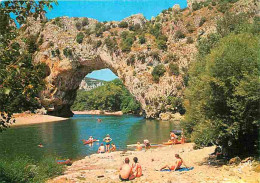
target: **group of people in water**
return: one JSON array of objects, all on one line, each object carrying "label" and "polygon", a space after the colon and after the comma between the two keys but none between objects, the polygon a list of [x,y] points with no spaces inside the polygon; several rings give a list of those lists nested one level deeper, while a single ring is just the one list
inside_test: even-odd
[{"label": "group of people in water", "polygon": [[[104,143],[101,143],[99,148],[98,149],[97,153],[113,152],[116,151],[116,145],[113,143],[111,143],[112,139],[108,133],[104,139],[103,138]],[[105,142],[105,147],[104,145]],[[111,149],[110,147],[111,144]]]}]

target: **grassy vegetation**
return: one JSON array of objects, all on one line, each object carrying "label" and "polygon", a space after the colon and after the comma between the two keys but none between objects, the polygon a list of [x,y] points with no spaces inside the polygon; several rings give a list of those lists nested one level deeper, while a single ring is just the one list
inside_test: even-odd
[{"label": "grassy vegetation", "polygon": [[27,157],[17,157],[10,159],[6,159],[8,158],[1,157],[0,160],[0,182],[3,183],[37,183],[44,183],[47,179],[60,175],[64,172],[64,166],[62,165],[58,165],[56,162],[55,158],[51,157],[46,157],[40,161],[38,162]]}]

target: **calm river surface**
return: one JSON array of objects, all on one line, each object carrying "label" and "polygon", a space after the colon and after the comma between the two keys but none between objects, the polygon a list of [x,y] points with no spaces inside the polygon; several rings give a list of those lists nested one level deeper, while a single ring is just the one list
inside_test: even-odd
[{"label": "calm river surface", "polygon": [[[118,149],[122,150],[126,149],[126,145],[135,143],[138,141],[142,142],[144,138],[149,139],[151,143],[161,143],[168,140],[170,130],[175,129],[173,122],[160,122],[157,120],[148,120],[143,118],[130,115],[116,116],[108,116],[74,115],[74,117],[67,120],[66,121],[32,125],[13,127],[0,134],[0,149],[1,155],[8,156],[26,155],[35,159],[40,159],[47,155],[54,155],[63,158],[67,158],[78,159],[94,153],[96,152],[100,143],[96,143],[92,146],[82,144],[82,139],[87,139],[90,135],[102,141],[106,134],[110,134],[110,135]],[[101,123],[97,123],[97,118],[103,119]],[[44,148],[37,147],[41,142],[44,146]]]}]

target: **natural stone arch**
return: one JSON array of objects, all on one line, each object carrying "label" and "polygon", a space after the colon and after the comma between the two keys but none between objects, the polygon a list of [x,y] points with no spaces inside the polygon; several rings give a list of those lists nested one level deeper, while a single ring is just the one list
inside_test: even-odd
[{"label": "natural stone arch", "polygon": [[[103,37],[96,37],[95,35],[85,36],[83,43],[77,43],[76,38],[78,33],[83,31],[79,31],[75,23],[83,21],[83,18],[76,18],[60,17],[58,23],[52,20],[44,24],[33,20],[29,21],[29,25],[24,32],[25,35],[38,35],[38,42],[43,42],[39,45],[39,49],[34,56],[34,62],[39,63],[45,63],[49,69],[49,74],[46,78],[46,89],[40,93],[40,99],[43,106],[53,115],[69,117],[73,115],[70,108],[73,103],[76,96],[76,92],[79,87],[80,83],[85,76],[93,71],[108,68],[120,78],[128,90],[135,96],[136,100],[140,102],[141,106],[147,117],[155,118],[159,116],[160,108],[164,107],[167,96],[172,95],[178,95],[177,87],[182,87],[182,77],[172,76],[167,72],[160,79],[159,84],[153,81],[151,73],[154,66],[161,62],[149,55],[153,51],[147,50],[146,45],[138,50],[131,50],[130,53],[125,53],[118,47],[112,50],[105,44],[107,38],[115,37],[115,39],[120,45],[120,34],[127,29],[117,27],[120,22],[111,22],[105,23],[110,25],[115,26],[114,30],[118,31],[118,36],[112,36],[111,30],[103,32]],[[143,26],[147,20],[140,14],[123,19],[128,23],[137,24]],[[146,54],[145,62],[136,60],[135,64],[129,64],[128,60],[133,54],[136,58],[139,53]],[[92,19],[88,19],[89,23],[86,27],[91,28],[95,27],[99,21]],[[72,54],[65,54],[65,49],[70,50]],[[97,41],[103,42],[98,48],[96,45]],[[157,52],[161,55],[161,50]]]}]

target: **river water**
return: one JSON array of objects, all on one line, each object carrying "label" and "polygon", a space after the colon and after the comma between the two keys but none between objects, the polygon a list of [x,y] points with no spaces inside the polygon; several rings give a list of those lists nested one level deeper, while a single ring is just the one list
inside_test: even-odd
[{"label": "river water", "polygon": [[[106,134],[110,134],[111,137],[119,150],[125,150],[127,144],[132,144],[138,141],[142,142],[144,138],[149,139],[151,143],[161,143],[169,139],[169,131],[177,128],[172,122],[160,122],[157,120],[149,120],[131,115],[115,116],[74,115],[74,117],[65,121],[39,124],[13,127],[0,134],[0,151],[2,155],[10,157],[20,155],[25,155],[35,159],[40,159],[47,155],[53,155],[62,158],[66,158],[79,159],[88,155],[90,155],[96,152],[101,142],[94,143],[93,146],[83,145],[81,139],[87,139],[90,135],[102,141]],[[45,146],[40,149],[37,145],[41,143]],[[103,119],[101,123],[97,122],[97,118]]]}]

